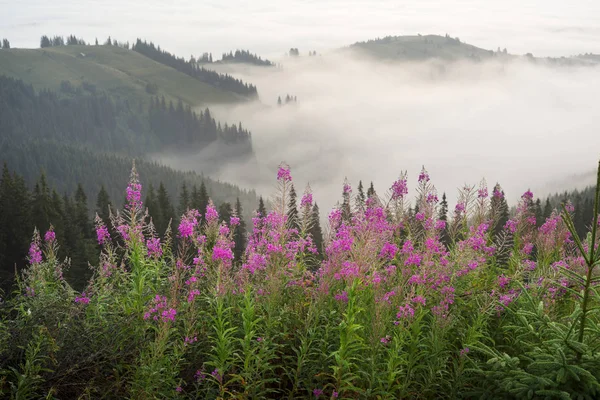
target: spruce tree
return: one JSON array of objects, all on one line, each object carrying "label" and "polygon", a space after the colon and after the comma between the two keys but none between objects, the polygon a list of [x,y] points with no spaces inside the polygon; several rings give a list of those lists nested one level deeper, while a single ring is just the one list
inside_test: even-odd
[{"label": "spruce tree", "polygon": [[373,182],[371,182],[370,185],[369,189],[367,191],[367,198],[371,199],[372,198],[377,195],[376,194],[374,187]]},{"label": "spruce tree", "polygon": [[188,191],[186,183],[184,182],[182,186],[181,192],[180,194],[178,212],[179,216],[183,215],[190,207],[190,195]]},{"label": "spruce tree", "polygon": [[78,184],[75,194],[74,198],[75,202],[75,220],[78,227],[83,234],[85,239],[91,237],[91,233],[92,231],[90,223],[89,216],[87,197],[85,193],[81,184]]},{"label": "spruce tree", "polygon": [[490,201],[490,217],[488,217],[494,221],[493,232],[494,236],[500,235],[503,230],[505,225],[509,218],[509,209],[508,204],[506,201],[504,192],[498,182],[494,187],[493,194]]},{"label": "spruce tree", "polygon": [[161,228],[164,224],[163,223],[164,219],[161,208],[160,208],[154,187],[150,182],[144,203],[149,215],[151,218],[155,228],[159,236],[163,236],[165,232],[157,230],[156,223],[161,224]]},{"label": "spruce tree", "polygon": [[447,248],[450,244],[450,239],[448,231],[448,204],[445,191],[442,196],[442,201],[440,202],[440,206],[439,210],[438,219],[445,222],[445,227],[440,233],[440,240]]},{"label": "spruce tree", "polygon": [[223,221],[228,224],[233,213],[233,209],[230,203],[228,202],[222,202],[218,208],[219,218],[220,221]]},{"label": "spruce tree", "polygon": [[260,195],[259,200],[259,202],[257,211],[260,217],[263,218],[267,216],[267,213],[263,198]]},{"label": "spruce tree", "polygon": [[246,247],[246,239],[247,233],[246,224],[243,217],[243,211],[241,203],[238,197],[236,200],[235,211],[236,216],[240,219],[239,224],[235,229],[234,234],[234,240],[235,244],[234,251],[235,260],[239,262],[241,260]]},{"label": "spruce tree", "polygon": [[342,215],[342,220],[347,223],[351,222],[352,216],[352,211],[350,201],[350,191],[346,189],[350,187],[347,181],[345,181],[342,195],[342,199],[343,199],[341,207]]},{"label": "spruce tree", "polygon": [[34,187],[32,202],[32,221],[35,227],[41,232],[45,232],[49,227],[51,223],[50,218],[52,214],[49,188],[46,181],[45,173],[43,173]]},{"label": "spruce tree", "polygon": [[310,230],[310,234],[312,238],[314,244],[319,253],[319,255],[322,259],[323,253],[323,235],[320,223],[319,207],[316,202],[312,208],[312,222]]},{"label": "spruce tree", "polygon": [[358,184],[357,192],[358,192],[355,200],[356,202],[356,209],[359,211],[364,211],[365,207],[366,199],[366,195],[365,195],[363,186],[362,181],[359,181],[359,186]]},{"label": "spruce tree", "polygon": [[97,196],[96,206],[96,210],[95,210],[98,215],[107,226],[110,226],[110,214],[115,212],[110,199],[109,195],[103,184]]},{"label": "spruce tree", "polygon": [[535,201],[534,210],[534,211],[536,219],[536,226],[539,227],[541,226],[544,220],[543,217],[543,210],[541,205],[541,201],[539,198]]},{"label": "spruce tree", "polygon": [[294,229],[299,230],[299,215],[297,205],[297,196],[293,183],[289,193],[289,198],[287,208],[287,224],[290,229]]},{"label": "spruce tree", "polygon": [[547,198],[545,204],[543,212],[543,217],[544,221],[550,217],[553,211],[549,198]]},{"label": "spruce tree", "polygon": [[210,199],[209,200],[209,195],[205,184],[204,181],[202,181],[199,192],[197,205],[195,207],[200,213],[202,217],[202,221],[204,221],[206,210],[207,207]]},{"label": "spruce tree", "polygon": [[[167,191],[163,183],[161,181],[160,183],[157,195],[157,202],[162,214],[161,217],[162,217],[160,221],[155,222],[155,226],[157,231],[160,235],[164,235],[166,232],[170,222],[175,219],[175,211],[173,206],[171,202]],[[171,224],[171,231],[175,227]],[[171,234],[174,232],[170,232]]]}]

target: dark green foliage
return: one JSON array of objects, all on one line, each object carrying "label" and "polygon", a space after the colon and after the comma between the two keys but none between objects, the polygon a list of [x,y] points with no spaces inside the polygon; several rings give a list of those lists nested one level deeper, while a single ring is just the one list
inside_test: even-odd
[{"label": "dark green foliage", "polygon": [[219,156],[233,158],[252,154],[251,134],[240,125],[220,125],[207,109],[197,114],[180,101],[176,107],[165,104],[164,99],[152,98],[147,113],[137,111],[129,102],[118,97],[110,97],[86,82],[80,87],[75,87],[68,81],[62,81],[60,94],[48,91],[35,92],[33,88],[19,80],[0,76],[0,138],[16,143],[22,143],[34,140],[51,140],[72,145],[81,145],[97,151],[105,151],[138,156],[145,153],[168,150],[196,152],[215,142],[224,144],[216,149]]},{"label": "dark green foliage", "polygon": [[[192,208],[199,211],[203,220],[209,202],[209,198],[206,186],[203,180],[200,185],[200,189],[198,191],[195,185],[192,196]],[[238,199],[240,198],[235,198]]]},{"label": "dark green foliage", "polygon": [[259,202],[257,211],[260,217],[265,217],[267,214],[266,208],[263,199],[261,195],[259,198]]},{"label": "dark green foliage", "polygon": [[293,183],[290,190],[288,202],[287,207],[287,223],[289,228],[299,230],[299,216],[297,204],[297,196]]},{"label": "dark green foliage", "polygon": [[218,208],[219,220],[223,221],[227,224],[229,224],[231,216],[233,215],[233,209],[230,202],[225,202],[220,204]]},{"label": "dark green foliage", "polygon": [[362,181],[359,181],[359,184],[357,190],[357,195],[355,199],[356,205],[356,209],[359,211],[364,211],[365,207],[366,200],[367,198],[364,192]]},{"label": "dark green foliage", "polygon": [[240,219],[240,223],[235,229],[234,236],[234,240],[235,244],[234,251],[235,260],[239,262],[241,260],[246,247],[247,241],[247,234],[246,223],[243,217],[243,211],[241,203],[238,198],[235,205],[235,215]]},{"label": "dark green foliage", "polygon": [[236,50],[235,52],[223,53],[221,62],[234,63],[246,63],[255,65],[260,66],[273,66],[274,64],[268,60],[264,60],[259,56],[250,52],[249,50]]},{"label": "dark green foliage", "polygon": [[376,197],[376,192],[374,188],[373,181],[372,183],[371,181],[370,186],[367,191],[367,198],[372,198]]},{"label": "dark green foliage", "polygon": [[154,220],[155,227],[157,231],[160,235],[164,235],[167,231],[169,224],[171,224],[171,229],[174,229],[175,220],[176,216],[175,214],[175,210],[171,202],[169,194],[164,186],[163,182],[160,182],[159,187],[157,194],[157,204],[160,211],[161,220]]},{"label": "dark green foliage", "polygon": [[446,224],[444,228],[440,234],[440,241],[448,248],[450,244],[450,238],[448,230],[448,204],[445,192],[443,193],[441,202],[440,203],[439,210],[438,219],[445,222]]},{"label": "dark green foliage", "polygon": [[319,256],[322,257],[323,255],[323,235],[320,222],[319,208],[316,202],[312,209],[312,224],[310,230],[310,234],[312,238],[314,244],[319,253]]},{"label": "dark green foliage", "polygon": [[179,198],[179,202],[178,209],[177,208],[178,215],[182,215],[190,208],[191,204],[191,200],[190,195],[188,191],[186,183],[184,182],[182,186]]},{"label": "dark green foliage", "polygon": [[2,48],[5,49],[10,49],[10,43],[8,39],[4,38],[2,41]]},{"label": "dark green foliage", "polygon": [[96,207],[95,211],[102,220],[108,222],[110,214],[114,214],[114,208],[111,201],[108,193],[102,184],[100,190],[98,193],[96,203]]},{"label": "dark green foliage", "polygon": [[160,49],[160,45],[158,48],[151,42],[149,43],[138,38],[136,42],[132,47],[132,50],[136,51],[158,62],[171,67],[203,82],[244,96],[251,97],[257,96],[257,91],[255,86],[251,84],[247,84],[238,79],[206,69],[200,66],[195,62],[187,61],[183,58],[179,58],[166,51]]}]

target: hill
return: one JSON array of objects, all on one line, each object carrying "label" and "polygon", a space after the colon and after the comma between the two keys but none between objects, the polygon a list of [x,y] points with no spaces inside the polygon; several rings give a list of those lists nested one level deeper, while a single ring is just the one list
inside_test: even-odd
[{"label": "hill", "polygon": [[124,97],[136,102],[141,100],[148,104],[152,95],[164,96],[168,100],[176,101],[180,99],[191,106],[200,106],[209,104],[234,102],[243,100],[242,96],[208,84],[170,67],[155,61],[135,51],[116,46],[103,45],[97,46],[68,45],[36,49],[3,49],[0,53],[0,74],[16,78],[32,84],[36,89],[44,89],[59,90],[62,81],[68,81],[77,86],[84,83],[94,85],[110,94]]},{"label": "hill", "polygon": [[521,56],[508,53],[506,49],[494,51],[481,48],[463,42],[458,38],[453,38],[448,35],[444,36],[436,35],[411,35],[409,36],[391,36],[355,43],[343,49],[343,51],[351,51],[377,59],[403,61],[419,61],[433,59],[448,61],[468,60],[479,61],[490,59],[510,60],[521,58],[531,62],[542,63],[559,66],[591,66],[600,64],[600,55],[586,54],[567,57],[536,57],[530,53]]},{"label": "hill", "polygon": [[414,36],[390,36],[379,39],[358,42],[350,46],[349,49],[363,53],[367,55],[383,59],[404,60],[408,61],[435,58],[447,60],[470,59],[474,59],[478,60],[493,57],[495,53],[491,50],[487,50],[468,44],[462,42],[457,38],[452,38],[448,36],[430,35],[418,35]]}]

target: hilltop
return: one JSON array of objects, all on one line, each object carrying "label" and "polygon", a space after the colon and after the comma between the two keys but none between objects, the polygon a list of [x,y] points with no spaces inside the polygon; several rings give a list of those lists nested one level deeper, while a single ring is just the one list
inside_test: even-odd
[{"label": "hilltop", "polygon": [[244,97],[232,92],[210,85],[168,66],[155,61],[135,51],[116,46],[103,45],[95,46],[68,45],[35,49],[3,49],[0,53],[0,74],[20,79],[33,85],[35,89],[43,89],[58,90],[63,81],[68,81],[77,86],[84,83],[93,85],[110,94],[127,98],[136,102],[141,101],[148,104],[152,95],[164,96],[167,100],[176,101],[180,99],[187,104],[193,106],[241,101]]},{"label": "hilltop", "polygon": [[389,36],[355,43],[342,50],[356,52],[360,54],[379,59],[401,61],[419,61],[431,59],[437,59],[445,61],[454,61],[463,60],[482,61],[488,59],[513,60],[520,57],[532,62],[540,62],[555,65],[597,65],[600,61],[600,55],[590,54],[579,55],[570,57],[536,57],[530,53],[521,56],[509,53],[506,48],[494,50],[484,49],[464,42],[457,38],[453,38],[448,35],[409,35],[405,36]]},{"label": "hilltop", "polygon": [[472,59],[481,59],[493,57],[495,53],[490,50],[486,50],[463,42],[459,39],[448,36],[432,35],[416,35],[412,36],[389,36],[379,39],[370,40],[353,44],[349,48],[377,58],[400,60],[419,60],[433,58],[437,58],[447,60],[453,60],[469,58]]}]

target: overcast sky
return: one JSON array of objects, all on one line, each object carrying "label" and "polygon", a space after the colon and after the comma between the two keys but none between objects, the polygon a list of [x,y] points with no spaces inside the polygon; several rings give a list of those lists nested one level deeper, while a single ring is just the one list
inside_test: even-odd
[{"label": "overcast sky", "polygon": [[9,37],[14,47],[36,47],[41,35],[75,34],[89,41],[97,37],[101,40],[110,35],[124,41],[141,37],[158,42],[161,46],[186,57],[206,51],[217,54],[237,48],[246,48],[270,57],[281,55],[292,46],[302,50],[324,50],[380,36],[410,34],[449,34],[469,43],[489,49],[501,47],[518,54],[530,52],[537,56],[546,55],[558,56],[589,52],[600,53],[600,1],[594,0],[348,0],[164,0],[101,1],[69,0],[0,0],[0,37]]}]

